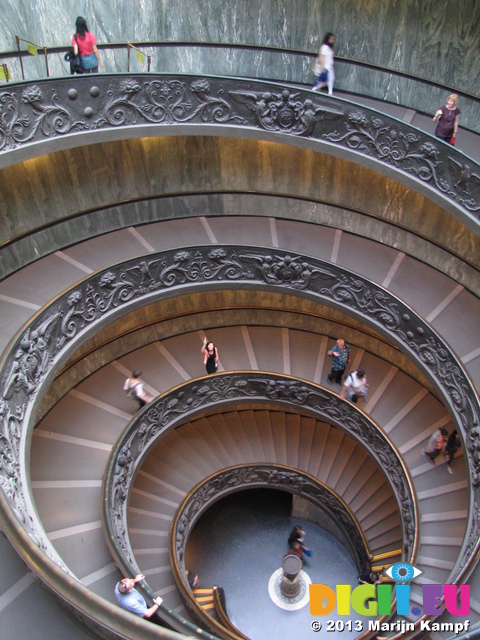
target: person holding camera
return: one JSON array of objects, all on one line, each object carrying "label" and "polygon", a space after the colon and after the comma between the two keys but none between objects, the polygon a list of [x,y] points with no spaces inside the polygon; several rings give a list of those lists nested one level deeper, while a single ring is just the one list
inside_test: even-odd
[{"label": "person holding camera", "polygon": [[139,573],[135,578],[125,578],[118,582],[115,587],[115,595],[119,606],[131,612],[140,617],[148,619],[157,612],[163,601],[161,597],[154,598],[152,607],[148,607],[144,597],[134,588],[135,584],[143,580],[145,576]]},{"label": "person holding camera", "polygon": [[332,349],[328,351],[328,356],[332,358],[331,372],[328,376],[328,382],[334,381],[338,384],[342,384],[342,377],[345,371],[346,367],[350,360],[350,350],[343,339],[338,338],[336,344]]},{"label": "person holding camera", "polygon": [[204,365],[205,363],[207,373],[210,374],[216,373],[218,369],[218,350],[213,342],[207,340],[205,336],[202,347],[201,352],[204,356]]}]

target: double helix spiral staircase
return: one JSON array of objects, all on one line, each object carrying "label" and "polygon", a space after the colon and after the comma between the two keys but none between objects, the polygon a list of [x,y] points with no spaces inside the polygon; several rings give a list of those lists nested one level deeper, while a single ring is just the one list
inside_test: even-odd
[{"label": "double helix spiral staircase", "polygon": [[[141,368],[148,393],[166,398],[237,376],[273,381],[283,389],[301,387],[320,394],[339,414],[308,411],[296,397],[212,403],[182,420],[147,449],[123,499],[131,555],[153,591],[165,598],[165,620],[177,630],[162,632],[173,638],[185,620],[197,624],[184,600],[172,562],[169,535],[176,511],[190,491],[206,478],[232,467],[272,465],[305,473],[333,491],[356,517],[373,556],[399,550],[422,571],[411,600],[421,606],[420,584],[468,581],[471,586],[471,625],[480,624],[480,605],[475,596],[478,585],[477,414],[480,355],[477,194],[464,173],[477,164],[425,137],[401,161],[370,154],[369,112],[334,99],[304,95],[302,119],[275,128],[263,119],[258,100],[268,90],[261,84],[198,78],[187,81],[198,107],[197,120],[175,118],[152,122],[147,102],[138,101],[146,79],[118,77],[96,84],[82,77],[78,91],[62,80],[18,87],[15,105],[32,110],[40,123],[29,141],[16,141],[4,154],[2,193],[14,231],[4,245],[0,302],[2,309],[2,527],[21,556],[15,555],[7,538],[0,538],[2,587],[0,606],[5,628],[23,638],[37,626],[61,637],[157,637],[161,630],[118,609],[111,596],[120,575],[122,543],[114,556],[106,539],[104,478],[111,453],[134,416],[134,407],[120,389],[131,370]],[[371,386],[367,403],[352,412],[370,425],[361,436],[348,428],[337,388],[328,386],[329,350],[339,335],[352,347],[351,369],[364,368]],[[461,431],[463,442],[451,475],[421,459],[420,452],[432,432],[440,426]],[[367,437],[378,431],[395,453],[411,491],[414,532],[392,478],[394,473]],[[205,334],[219,346],[220,372],[206,382],[200,349]],[[185,79],[159,78],[157,89],[171,96]],[[355,127],[351,145],[341,143],[339,117]],[[281,101],[288,102],[288,89],[271,87]],[[225,86],[234,101],[220,99],[218,86]],[[63,104],[45,98],[53,85]],[[420,134],[404,125],[403,138]],[[309,100],[319,101],[315,118]],[[448,630],[430,637],[450,638]],[[437,177],[425,180],[427,168]]]}]

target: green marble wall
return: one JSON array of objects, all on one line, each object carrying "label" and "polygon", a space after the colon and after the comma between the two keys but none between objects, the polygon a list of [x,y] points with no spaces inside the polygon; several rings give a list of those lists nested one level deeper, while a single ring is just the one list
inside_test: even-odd
[{"label": "green marble wall", "polygon": [[[50,45],[64,45],[70,42],[76,15],[83,14],[99,42],[140,41],[168,41],[244,43],[316,51],[325,32],[332,30],[336,35],[337,54],[419,75],[478,95],[480,84],[480,0],[298,0],[142,0],[137,2],[121,0],[103,0],[76,2],[72,0],[38,0],[34,3],[21,0],[0,0],[0,51],[15,49],[14,34]],[[311,60],[305,57],[226,50],[222,52],[190,47],[153,51],[153,70],[162,71],[246,75],[301,82],[312,82]],[[338,88],[386,99],[429,113],[445,102],[444,92],[410,82],[390,80],[382,75],[337,64]],[[126,51],[106,53],[106,71],[126,71]],[[45,75],[43,59],[30,57],[26,61],[27,78]],[[479,118],[477,108],[464,101],[463,110],[464,124]],[[54,74],[67,73],[66,67],[59,54],[50,63]],[[11,63],[14,79],[21,79],[18,65]],[[132,71],[147,69],[133,59]]]}]

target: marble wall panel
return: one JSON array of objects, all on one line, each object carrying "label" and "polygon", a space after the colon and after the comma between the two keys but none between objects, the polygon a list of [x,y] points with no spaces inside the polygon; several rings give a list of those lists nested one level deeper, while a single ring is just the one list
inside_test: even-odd
[{"label": "marble wall panel", "polygon": [[[66,44],[70,42],[76,16],[83,13],[99,42],[142,41],[188,41],[243,43],[316,51],[325,32],[331,30],[337,37],[336,48],[337,54],[415,74],[477,94],[480,83],[480,66],[477,61],[480,50],[480,3],[475,0],[394,0],[300,0],[238,0],[226,3],[222,0],[203,0],[193,5],[185,0],[142,0],[138,2],[125,2],[121,0],[86,0],[82,2],[41,0],[31,4],[25,0],[0,0],[0,51],[15,49],[15,34],[49,46]],[[217,73],[218,54],[167,49],[154,65],[174,72],[174,65],[187,66],[198,63],[202,73]],[[269,62],[229,50],[222,61],[226,71],[249,72],[257,65],[262,69],[258,74],[264,78]],[[106,54],[106,68],[111,71],[126,71],[126,51]],[[280,56],[270,67],[274,77],[283,78],[284,70],[293,64],[288,56]],[[25,61],[27,74],[43,74],[43,60],[30,57]],[[53,73],[64,73],[68,70],[58,55],[51,63]],[[375,79],[367,74],[361,79],[367,91],[375,86]],[[430,88],[420,89],[425,110],[429,102]],[[351,74],[344,88],[355,86],[356,74]]]},{"label": "marble wall panel", "polygon": [[[0,206],[5,213],[0,219],[0,241],[6,242],[32,232],[34,236],[2,249],[0,278],[12,270],[54,250],[107,231],[174,217],[233,214],[268,215],[304,220],[342,228],[396,247],[395,230],[390,238],[376,225],[380,220],[411,231],[413,235],[447,243],[446,248],[478,268],[480,258],[480,237],[471,233],[467,227],[436,204],[411,189],[364,166],[310,150],[269,142],[227,138],[174,136],[136,139],[87,146],[39,157],[0,171]],[[269,194],[260,206],[258,197],[253,204],[233,196],[229,199],[224,192],[243,194]],[[341,221],[337,206],[351,211],[350,219]],[[468,286],[465,273],[454,274]],[[274,194],[279,194],[279,200],[269,201]],[[68,226],[57,223],[70,218]],[[368,213],[366,217],[357,215],[355,211]],[[162,196],[174,195],[170,202]]]}]

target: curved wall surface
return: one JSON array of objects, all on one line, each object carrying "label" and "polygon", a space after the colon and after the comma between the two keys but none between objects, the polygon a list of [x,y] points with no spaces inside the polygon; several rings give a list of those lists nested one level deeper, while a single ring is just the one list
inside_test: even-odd
[{"label": "curved wall surface", "polygon": [[[93,5],[68,1],[54,6],[46,0],[41,0],[33,6],[2,0],[0,7],[2,15],[9,15],[8,23],[2,21],[0,29],[0,50],[15,49],[14,34],[48,46],[69,44],[73,33],[73,25],[78,14],[84,14],[99,43],[127,41],[170,41],[239,43],[317,51],[326,31],[336,33],[336,49],[338,54],[414,74],[475,93],[480,83],[480,71],[475,63],[478,46],[478,25],[480,18],[480,6],[473,0],[442,2],[435,0],[388,2],[339,0],[334,3],[323,0],[303,0],[300,12],[297,3],[278,0],[225,3],[220,0],[203,1],[193,12],[189,3],[169,0],[146,0],[140,6],[126,4],[120,0],[101,0]],[[175,67],[170,60],[169,70]],[[122,67],[111,70],[126,70]]]}]

